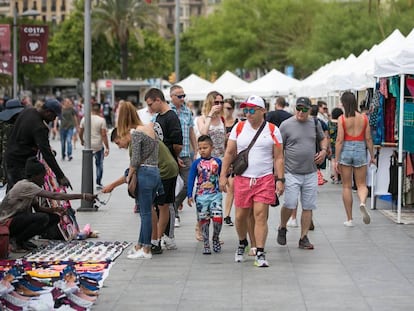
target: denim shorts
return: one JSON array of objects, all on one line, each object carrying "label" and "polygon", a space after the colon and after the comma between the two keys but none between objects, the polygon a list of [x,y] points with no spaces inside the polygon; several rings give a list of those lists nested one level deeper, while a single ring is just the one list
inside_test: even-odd
[{"label": "denim shorts", "polygon": [[297,206],[299,195],[301,199],[302,210],[312,210],[316,209],[317,205],[317,195],[318,187],[317,176],[317,172],[306,174],[299,174],[285,173],[285,179],[284,206],[289,209],[295,209]]},{"label": "denim shorts", "polygon": [[344,141],[341,152],[340,157],[337,161],[342,165],[356,167],[361,167],[367,165],[367,151],[365,141]]}]

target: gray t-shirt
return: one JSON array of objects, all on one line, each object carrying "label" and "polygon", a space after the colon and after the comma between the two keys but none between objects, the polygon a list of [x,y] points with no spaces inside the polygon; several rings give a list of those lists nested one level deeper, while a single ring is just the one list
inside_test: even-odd
[{"label": "gray t-shirt", "polygon": [[0,205],[0,221],[5,220],[13,216],[18,213],[25,212],[31,212],[32,206],[32,202],[36,197],[43,189],[37,185],[35,183],[25,179],[18,181],[8,193]]},{"label": "gray t-shirt", "polygon": [[314,120],[310,117],[306,122],[301,122],[297,120],[295,116],[283,121],[279,129],[283,138],[285,157],[285,170],[287,173],[298,174],[308,174],[317,171],[317,167],[314,161],[316,150],[316,138],[319,143],[324,137],[322,129],[319,123],[317,124],[318,134],[317,138]]}]

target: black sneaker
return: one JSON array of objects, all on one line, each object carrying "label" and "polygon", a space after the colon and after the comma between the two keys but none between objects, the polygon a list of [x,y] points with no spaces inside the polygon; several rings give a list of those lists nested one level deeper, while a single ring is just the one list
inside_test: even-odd
[{"label": "black sneaker", "polygon": [[299,248],[304,249],[310,249],[308,250],[314,249],[314,245],[310,243],[310,242],[307,236],[306,235],[301,239],[299,241]]},{"label": "black sneaker", "polygon": [[312,219],[309,227],[310,232],[311,230],[312,232],[315,228],[313,220]]},{"label": "black sneaker", "polygon": [[163,252],[162,247],[160,245],[156,245],[152,244],[151,246],[151,250],[152,254],[162,254]]},{"label": "black sneaker", "polygon": [[286,235],[287,229],[285,228],[280,228],[278,229],[278,233],[277,240],[278,244],[282,245],[286,245]]},{"label": "black sneaker", "polygon": [[224,218],[224,221],[226,225],[232,226],[234,225],[232,221],[230,216],[228,216]]},{"label": "black sneaker", "polygon": [[21,248],[31,251],[37,249],[38,247],[37,245],[29,241],[25,241],[20,244]]}]

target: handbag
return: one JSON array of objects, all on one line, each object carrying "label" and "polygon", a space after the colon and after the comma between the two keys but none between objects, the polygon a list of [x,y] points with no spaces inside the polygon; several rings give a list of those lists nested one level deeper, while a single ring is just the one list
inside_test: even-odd
[{"label": "handbag", "polygon": [[137,176],[137,172],[135,172],[131,177],[128,183],[128,193],[130,197],[136,199],[137,195],[136,196],[137,192],[138,183]]},{"label": "handbag", "polygon": [[247,148],[244,150],[238,153],[236,157],[232,163],[233,171],[234,175],[241,175],[247,169],[248,165],[248,155],[250,150],[254,144],[265,126],[266,122],[267,121],[264,121],[261,126],[256,133],[254,137]]}]

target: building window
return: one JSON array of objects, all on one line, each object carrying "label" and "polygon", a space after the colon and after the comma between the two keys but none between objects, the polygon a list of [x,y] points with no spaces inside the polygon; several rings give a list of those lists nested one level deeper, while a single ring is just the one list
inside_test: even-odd
[{"label": "building window", "polygon": [[52,0],[51,5],[51,10],[52,12],[56,12],[56,0]]},{"label": "building window", "polygon": [[46,12],[47,10],[47,1],[46,0],[42,0],[42,9],[41,7],[42,12]]}]

